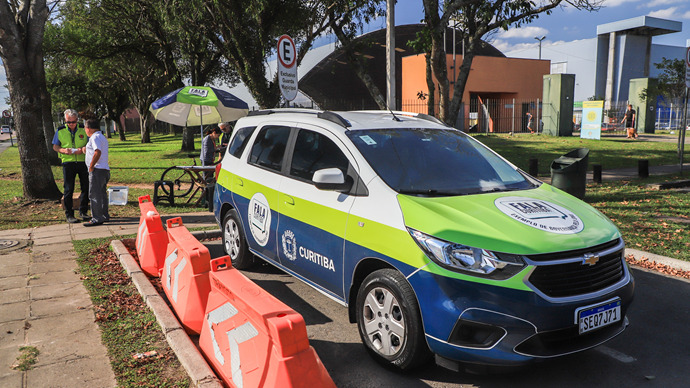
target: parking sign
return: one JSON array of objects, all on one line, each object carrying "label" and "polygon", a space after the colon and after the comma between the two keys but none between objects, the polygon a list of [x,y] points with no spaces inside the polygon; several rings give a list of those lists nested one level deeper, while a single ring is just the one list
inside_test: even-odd
[{"label": "parking sign", "polygon": [[297,52],[294,41],[287,35],[282,35],[278,40],[277,52],[278,60],[278,76],[281,93],[286,100],[290,101],[294,100],[297,94],[298,86],[296,61],[297,57]]}]

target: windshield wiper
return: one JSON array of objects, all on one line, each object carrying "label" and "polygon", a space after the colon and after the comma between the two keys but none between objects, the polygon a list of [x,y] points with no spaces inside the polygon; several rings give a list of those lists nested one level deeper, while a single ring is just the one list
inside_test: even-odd
[{"label": "windshield wiper", "polygon": [[406,195],[415,195],[438,196],[454,196],[465,195],[468,194],[464,192],[452,191],[441,191],[434,189],[425,189],[421,190],[411,189],[395,189],[398,193]]}]

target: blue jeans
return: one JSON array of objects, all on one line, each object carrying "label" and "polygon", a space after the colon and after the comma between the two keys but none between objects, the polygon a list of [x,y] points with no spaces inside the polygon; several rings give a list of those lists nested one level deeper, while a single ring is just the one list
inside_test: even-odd
[{"label": "blue jeans", "polygon": [[92,221],[101,223],[109,219],[107,187],[110,177],[110,171],[106,169],[100,169],[94,168],[93,172],[89,172],[89,187],[91,207],[92,217]]},{"label": "blue jeans", "polygon": [[67,162],[62,165],[64,183],[63,185],[64,191],[63,200],[65,208],[65,214],[68,216],[74,216],[73,203],[73,196],[75,185],[75,177],[79,177],[81,192],[80,197],[80,213],[87,213],[89,206],[89,176],[88,169],[85,162]]}]

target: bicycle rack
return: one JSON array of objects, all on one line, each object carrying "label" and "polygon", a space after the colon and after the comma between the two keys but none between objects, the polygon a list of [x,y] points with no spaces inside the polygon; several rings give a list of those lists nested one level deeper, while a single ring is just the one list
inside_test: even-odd
[{"label": "bicycle rack", "polygon": [[[154,206],[158,204],[159,201],[167,201],[170,205],[174,205],[174,185],[172,181],[161,181],[159,180],[154,182],[154,195],[153,202]],[[168,193],[166,194],[162,187],[166,185]],[[159,188],[161,192],[159,193]]]}]

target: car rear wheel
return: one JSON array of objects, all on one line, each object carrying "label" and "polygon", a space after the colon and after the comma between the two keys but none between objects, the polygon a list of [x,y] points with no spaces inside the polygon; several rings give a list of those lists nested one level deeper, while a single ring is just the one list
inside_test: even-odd
[{"label": "car rear wheel", "polygon": [[223,247],[226,253],[231,258],[232,266],[238,269],[246,269],[251,267],[254,263],[254,259],[253,255],[248,249],[246,239],[243,228],[236,211],[231,208],[223,219],[223,231],[222,235],[223,243]]},{"label": "car rear wheel", "polygon": [[393,366],[402,370],[408,370],[420,365],[428,360],[431,354],[425,339],[417,301],[412,288],[406,280],[398,271],[391,269],[383,269],[374,272],[367,276],[358,292],[356,305],[357,313],[357,320],[360,336],[368,352],[379,362]]}]

